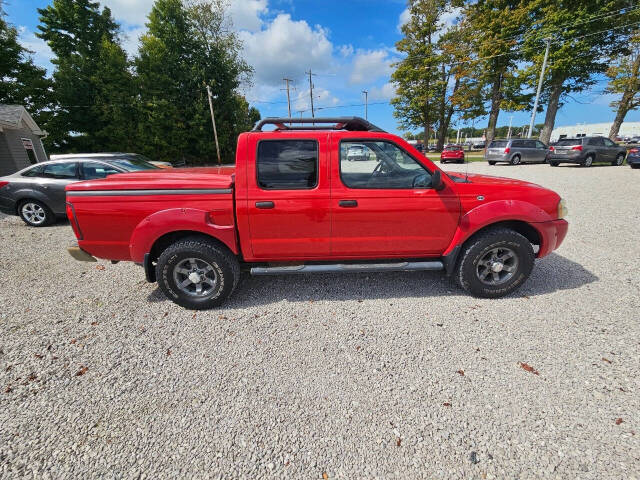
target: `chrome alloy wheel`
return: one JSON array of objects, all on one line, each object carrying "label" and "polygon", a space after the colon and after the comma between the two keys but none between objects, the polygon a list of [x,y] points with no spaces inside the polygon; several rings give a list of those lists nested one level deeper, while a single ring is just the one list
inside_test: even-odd
[{"label": "chrome alloy wheel", "polygon": [[515,275],[518,265],[518,258],[515,252],[509,248],[503,247],[497,247],[486,252],[476,266],[476,273],[478,278],[482,283],[493,286],[503,284],[509,281]]},{"label": "chrome alloy wheel", "polygon": [[173,270],[173,279],[178,289],[190,296],[201,297],[206,297],[215,292],[219,281],[217,272],[209,263],[201,259],[193,258],[187,258],[176,264]]},{"label": "chrome alloy wheel", "polygon": [[36,203],[28,202],[23,205],[21,209],[24,218],[30,223],[34,225],[39,225],[45,222],[47,216],[46,212],[42,206]]}]

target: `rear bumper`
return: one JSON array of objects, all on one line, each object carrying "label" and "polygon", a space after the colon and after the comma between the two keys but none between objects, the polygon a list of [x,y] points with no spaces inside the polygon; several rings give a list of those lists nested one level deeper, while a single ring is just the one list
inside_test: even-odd
[{"label": "rear bumper", "polygon": [[537,255],[538,258],[542,258],[558,248],[562,243],[567,234],[568,226],[568,222],[562,219],[545,222],[537,223],[533,224],[541,235],[542,239],[539,251]]},{"label": "rear bumper", "polygon": [[504,162],[509,162],[510,160],[510,155],[508,154],[504,154],[486,153],[485,156],[485,160],[487,161]]},{"label": "rear bumper", "polygon": [[575,164],[583,163],[584,159],[582,155],[574,155],[576,156],[567,155],[547,154],[547,161],[551,161],[561,163],[577,163]]},{"label": "rear bumper", "polygon": [[14,201],[6,197],[4,197],[0,196],[0,213],[2,213],[8,215],[16,215],[16,205]]}]

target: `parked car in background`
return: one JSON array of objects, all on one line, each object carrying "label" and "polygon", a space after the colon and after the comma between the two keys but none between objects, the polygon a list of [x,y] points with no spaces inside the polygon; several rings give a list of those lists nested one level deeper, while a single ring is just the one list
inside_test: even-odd
[{"label": "parked car in background", "polygon": [[365,149],[364,145],[352,145],[348,148],[346,157],[348,161],[365,161],[368,159],[367,152]]},{"label": "parked car in background", "polygon": [[628,144],[639,144],[640,142],[640,136],[633,136],[625,139],[625,143]]},{"label": "parked car in background", "polygon": [[479,143],[474,143],[472,146],[472,148],[477,149],[484,149],[486,144],[485,142],[477,142]]},{"label": "parked car in background", "polygon": [[173,168],[173,167],[172,163],[163,161],[150,160],[149,163],[159,168]]},{"label": "parked car in background", "polygon": [[451,162],[460,163],[464,163],[465,159],[464,148],[460,145],[446,145],[443,150],[440,157],[440,162],[443,163]]},{"label": "parked car in background", "polygon": [[638,148],[633,148],[628,151],[628,153],[626,159],[628,164],[629,164],[632,169],[636,169],[640,168],[640,149]]},{"label": "parked car in background", "polygon": [[102,179],[112,174],[146,170],[157,170],[158,168],[148,162],[141,156],[133,154],[122,156],[111,154],[88,154],[84,155],[74,154],[72,155],[52,155],[53,160],[36,164],[6,177],[0,177],[0,211],[6,214],[19,216],[29,226],[41,227],[53,223],[57,217],[63,217],[65,213],[65,187],[71,183],[83,180],[93,180]]},{"label": "parked car in background", "polygon": [[506,140],[493,140],[489,146],[485,153],[485,159],[490,165],[494,165],[499,162],[505,162],[513,165],[517,165],[521,163],[544,163],[546,160],[548,148],[545,144],[538,140],[530,139],[510,139]]},{"label": "parked car in background", "polygon": [[615,143],[608,138],[603,136],[586,136],[579,138],[564,138],[559,140],[549,148],[549,152],[547,158],[550,165],[555,167],[562,163],[572,163],[581,165],[584,167],[591,167],[594,162],[608,162],[615,166],[619,166],[623,164],[627,153],[626,148]]}]

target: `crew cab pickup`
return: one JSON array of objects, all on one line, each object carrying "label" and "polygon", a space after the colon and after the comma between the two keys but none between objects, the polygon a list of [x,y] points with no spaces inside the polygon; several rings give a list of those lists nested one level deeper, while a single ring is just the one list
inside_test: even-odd
[{"label": "crew cab pickup", "polygon": [[[144,266],[147,280],[158,284],[167,297],[185,308],[202,309],[218,306],[231,295],[243,271],[254,275],[349,272],[440,270],[454,276],[461,288],[479,297],[500,297],[516,289],[529,277],[536,257],[543,257],[561,245],[567,231],[564,203],[558,194],[534,184],[512,179],[444,172],[407,142],[357,117],[303,119],[266,118],[238,137],[235,167],[172,169],[116,174],[103,179],[75,183],[66,187],[67,214],[79,243],[68,251],[78,260],[95,261],[95,257],[116,261],[132,261]],[[350,162],[349,153],[356,147],[363,150],[362,160]],[[274,129],[262,131],[266,124]]]}]

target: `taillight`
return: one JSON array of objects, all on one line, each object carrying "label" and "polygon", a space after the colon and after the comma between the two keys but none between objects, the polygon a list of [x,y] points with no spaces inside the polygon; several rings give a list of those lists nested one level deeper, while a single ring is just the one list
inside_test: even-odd
[{"label": "taillight", "polygon": [[0,181],[0,189],[4,188],[5,186],[9,184],[9,182],[7,181]]},{"label": "taillight", "polygon": [[506,147],[504,150],[505,155],[506,154],[510,153],[510,147]]},{"label": "taillight", "polygon": [[549,146],[549,151],[553,151],[551,152],[555,151],[555,148],[553,146]]},{"label": "taillight", "polygon": [[[638,153],[639,151],[639,149],[637,148],[633,148],[629,150],[629,153]],[[0,184],[0,189],[2,185],[1,186],[1,181]]]},{"label": "taillight", "polygon": [[583,149],[582,145],[576,145],[571,148],[571,150],[582,151]]}]

